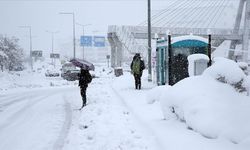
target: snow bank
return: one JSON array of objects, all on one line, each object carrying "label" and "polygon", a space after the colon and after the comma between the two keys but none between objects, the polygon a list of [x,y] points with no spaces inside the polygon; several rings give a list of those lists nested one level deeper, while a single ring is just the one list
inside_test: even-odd
[{"label": "snow bank", "polygon": [[246,81],[246,76],[245,74],[239,66],[238,64],[231,60],[225,58],[219,57],[218,58],[214,58],[215,63],[210,67],[204,71],[203,75],[208,76],[210,76],[215,79],[221,82],[229,84],[235,87],[235,89],[236,89],[241,92],[246,91],[246,87],[243,87],[242,84],[243,83]]},{"label": "snow bank", "polygon": [[156,101],[158,101],[164,91],[165,91],[170,87],[172,87],[168,85],[164,85],[162,86],[158,86],[148,91],[147,94],[146,100],[148,104],[152,104]]},{"label": "snow bank", "polygon": [[247,71],[248,67],[248,64],[245,62],[237,62],[237,63],[239,66],[243,71],[247,76],[248,74],[248,69]]},{"label": "snow bank", "polygon": [[36,88],[52,87],[59,86],[74,85],[78,83],[76,81],[72,82],[71,82],[64,80],[60,77],[46,77],[43,71],[41,70],[42,71],[34,72],[27,71],[13,72],[0,72],[0,92],[6,91],[10,91],[17,90],[17,91],[22,90],[26,90]]},{"label": "snow bank", "polygon": [[[200,133],[202,135],[209,138],[225,138],[234,143],[245,143],[249,144],[250,134],[250,97],[245,95],[245,93],[239,93],[232,84],[238,83],[243,80],[249,81],[245,74],[242,71],[235,62],[226,59],[218,58],[213,65],[206,70],[201,76],[195,76],[184,79],[173,86],[165,90],[160,99],[165,119],[177,118],[182,121],[185,122],[188,128]],[[224,76],[222,83],[219,79]]]}]

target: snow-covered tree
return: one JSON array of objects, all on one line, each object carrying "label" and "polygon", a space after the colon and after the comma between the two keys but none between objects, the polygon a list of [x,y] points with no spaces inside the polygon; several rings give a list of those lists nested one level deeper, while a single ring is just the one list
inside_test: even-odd
[{"label": "snow-covered tree", "polygon": [[15,70],[23,68],[23,57],[24,59],[23,51],[18,44],[18,40],[19,41],[16,37],[12,37],[10,38],[0,35],[0,68],[3,72],[4,67],[5,68],[11,71],[11,70]]}]

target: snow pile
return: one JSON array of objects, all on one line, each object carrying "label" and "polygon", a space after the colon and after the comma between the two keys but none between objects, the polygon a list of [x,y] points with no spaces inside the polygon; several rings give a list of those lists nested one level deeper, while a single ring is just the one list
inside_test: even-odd
[{"label": "snow pile", "polygon": [[152,104],[156,101],[158,101],[164,91],[165,91],[170,87],[172,87],[168,85],[164,85],[162,86],[158,86],[152,89],[147,92],[147,96],[146,99],[148,104]]},{"label": "snow pile", "polygon": [[247,71],[248,67],[248,64],[245,62],[237,62],[237,63],[242,70],[243,70],[246,75],[248,74],[248,69]]},{"label": "snow pile", "polygon": [[164,92],[160,98],[165,119],[177,118],[183,122],[185,122],[189,129],[193,130],[208,138],[224,138],[234,143],[246,144],[250,145],[250,97],[245,95],[245,93],[240,93],[238,89],[237,91],[233,85],[237,83],[243,83],[240,81],[247,80],[247,78],[243,72],[235,62],[220,58],[215,60],[215,63],[210,67],[200,76],[195,76],[184,79],[166,90]]},{"label": "snow pile", "polygon": [[246,82],[246,76],[245,74],[239,66],[238,64],[231,60],[225,58],[219,57],[214,59],[215,62],[212,67],[209,67],[209,68],[205,70],[203,74],[206,76],[210,76],[215,79],[223,83],[226,83],[231,85],[240,92],[242,92],[246,91],[246,87],[243,86],[243,83]]},{"label": "snow pile", "polygon": [[22,90],[35,88],[50,87],[58,86],[73,85],[77,84],[77,81],[71,82],[64,80],[60,77],[46,77],[43,71],[39,72],[22,71],[18,72],[0,72],[0,91],[18,90],[22,89]]}]

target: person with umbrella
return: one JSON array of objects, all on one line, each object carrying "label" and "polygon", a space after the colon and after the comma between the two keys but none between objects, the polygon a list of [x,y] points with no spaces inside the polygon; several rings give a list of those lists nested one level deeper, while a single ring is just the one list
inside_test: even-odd
[{"label": "person with umbrella", "polygon": [[81,68],[79,75],[79,81],[80,93],[82,97],[82,107],[79,109],[81,109],[85,106],[86,106],[87,99],[86,96],[86,92],[88,85],[92,80],[92,77],[90,73],[89,74],[89,70]]},{"label": "person with umbrella", "polygon": [[85,60],[81,60],[76,58],[72,59],[69,61],[76,66],[80,68],[81,68],[79,75],[79,81],[80,93],[82,97],[82,102],[83,100],[82,107],[81,106],[80,110],[85,106],[86,106],[87,99],[86,96],[86,92],[88,85],[92,80],[92,77],[90,73],[89,74],[89,70],[95,70],[95,68],[93,64]]}]

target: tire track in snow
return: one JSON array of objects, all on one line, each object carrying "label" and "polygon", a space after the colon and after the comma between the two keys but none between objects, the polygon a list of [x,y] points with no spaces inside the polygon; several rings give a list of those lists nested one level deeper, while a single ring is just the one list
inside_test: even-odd
[{"label": "tire track in snow", "polygon": [[4,101],[3,103],[0,103],[0,110],[1,108],[5,109],[9,106],[12,106],[10,105],[15,104],[19,102],[26,101],[35,97],[37,96],[35,95],[27,95],[29,96],[25,95],[21,95],[21,96],[15,98],[7,101],[6,99],[7,102]]},{"label": "tire track in snow", "polygon": [[53,146],[53,150],[59,150],[63,149],[65,142],[66,139],[68,135],[72,122],[72,112],[71,105],[67,100],[65,96],[63,97],[64,101],[65,105],[64,104],[65,110],[65,120],[58,137],[56,140],[56,141]]},{"label": "tire track in snow", "polygon": [[40,102],[43,100],[45,100],[47,97],[52,96],[50,93],[50,95],[42,96],[38,97],[40,98],[32,99],[32,102],[31,102],[27,104],[23,107],[14,113],[9,117],[8,117],[4,123],[0,125],[0,134],[2,130],[9,126],[10,126],[15,123],[15,122],[19,116],[23,115],[23,113],[31,107]]},{"label": "tire track in snow", "polygon": [[156,142],[159,149],[159,150],[163,150],[166,149],[160,141],[156,135],[154,131],[151,127],[147,125],[147,123],[142,120],[133,110],[126,102],[122,96],[118,93],[112,85],[110,85],[111,88],[113,92],[118,98],[122,104],[123,105],[129,110],[134,117],[135,119],[141,127],[145,129],[145,131],[146,131],[151,134],[154,138]]}]

